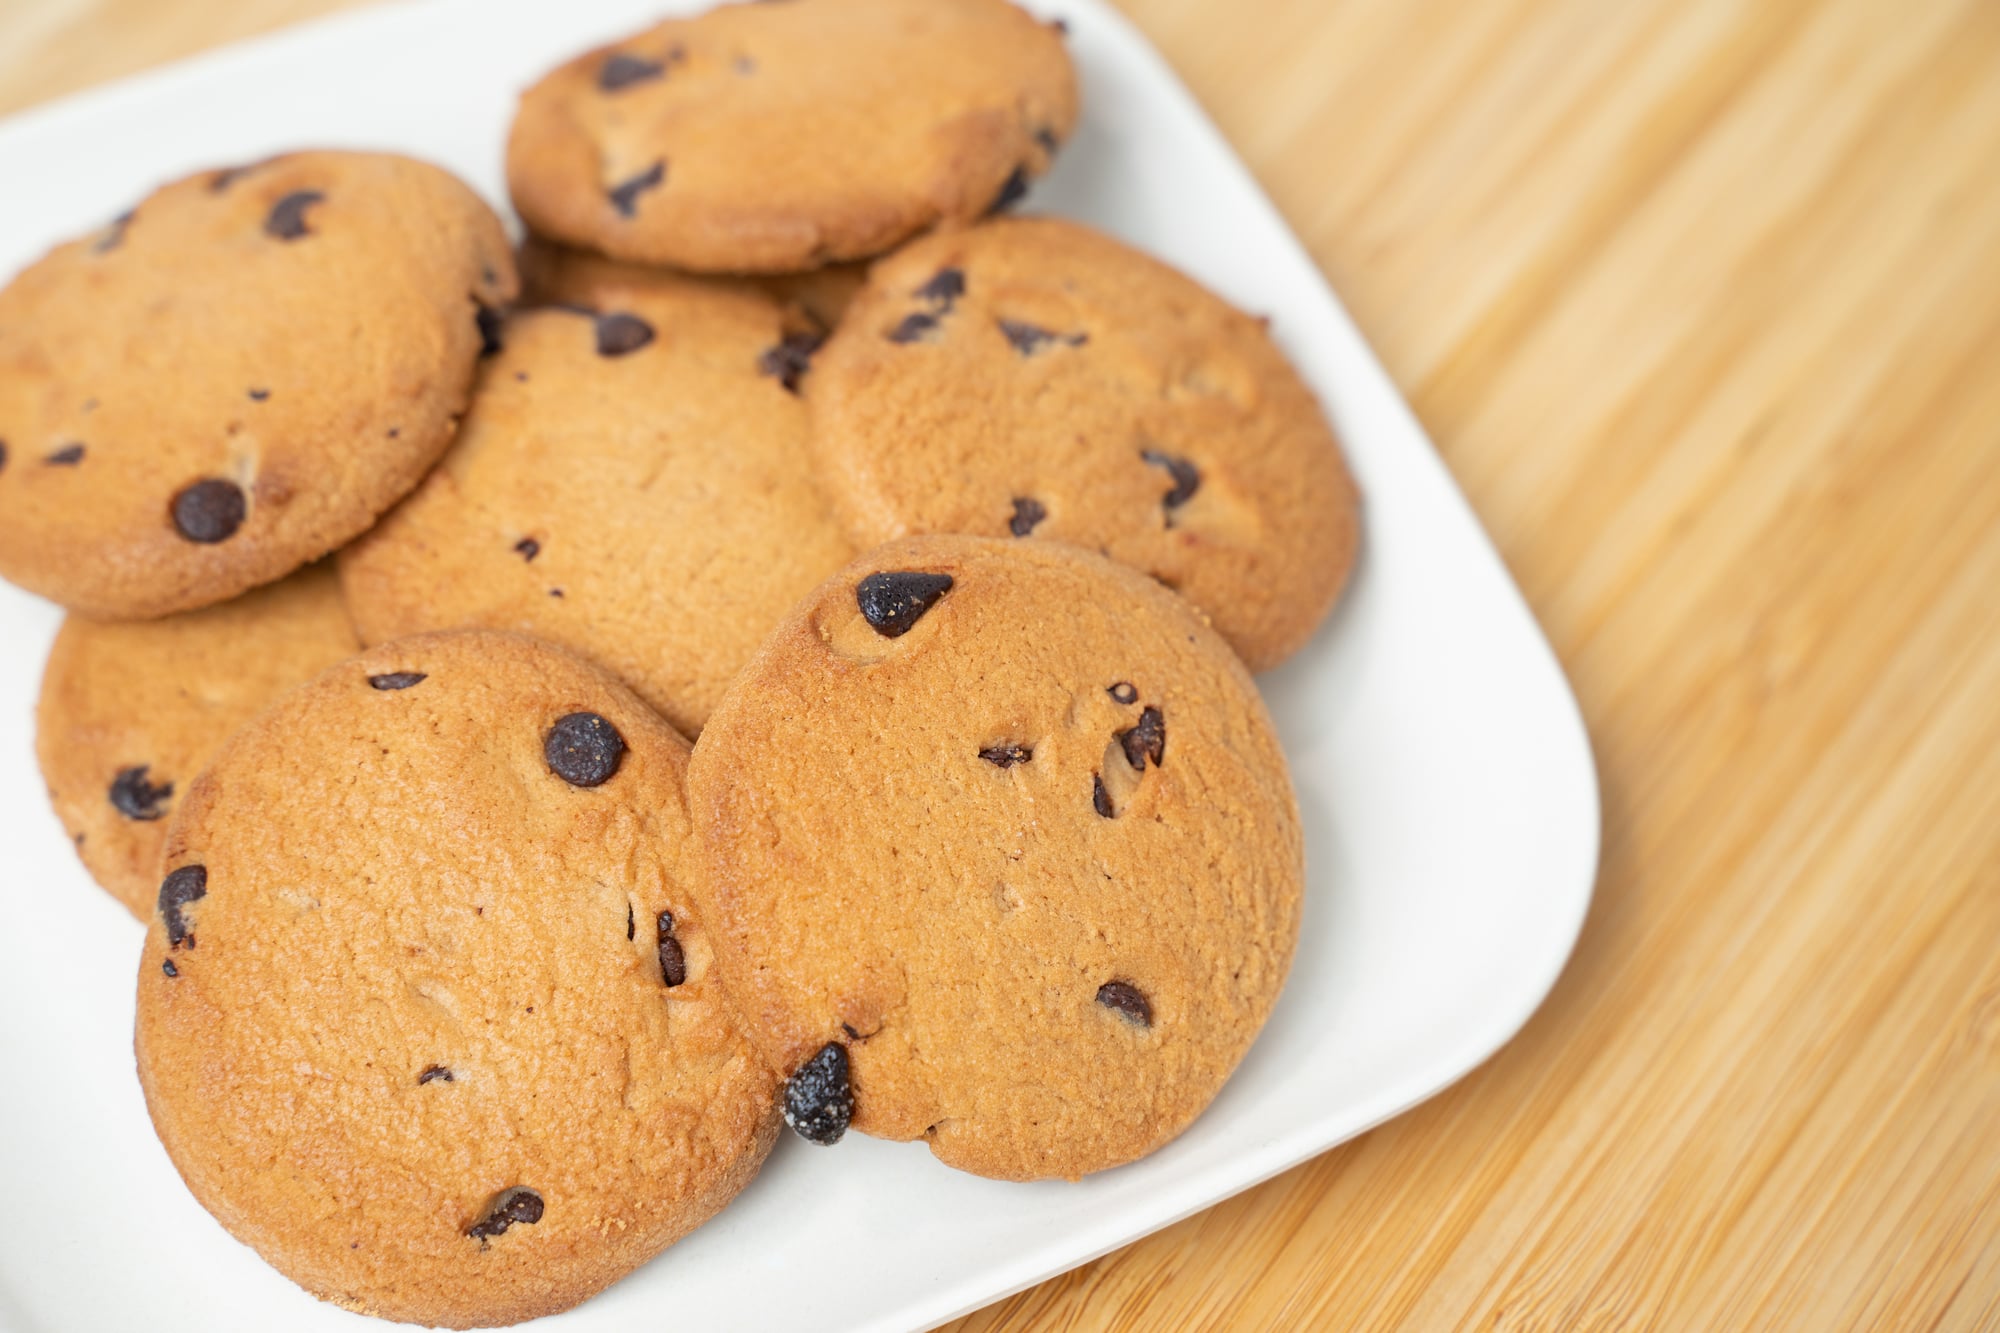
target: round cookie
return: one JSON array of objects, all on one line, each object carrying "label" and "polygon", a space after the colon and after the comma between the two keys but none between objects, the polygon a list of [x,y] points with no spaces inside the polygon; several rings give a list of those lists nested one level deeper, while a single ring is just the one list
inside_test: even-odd
[{"label": "round cookie", "polygon": [[1174,1138],[1207,1106],[1258,1033],[1285,979],[1297,935],[1303,878],[1301,832],[1286,767],[1261,700],[1241,663],[1185,603],[1138,573],[1060,543],[929,536],[873,550],[819,589],[773,634],[712,716],[690,769],[689,792],[703,858],[697,887],[725,983],[751,1037],[788,1078],[786,1116],[805,1137],[829,1143],[848,1125],[896,1141],[922,1138],[946,1164],[999,1179],[1074,1178],[1138,1158]]},{"label": "round cookie", "polygon": [[1172,269],[1080,224],[1052,219],[1010,219],[923,239],[879,263],[816,362],[808,387],[815,455],[860,547],[914,532],[1050,537],[1093,548],[1156,577],[1195,603],[1254,671],[1272,667],[1303,645],[1334,604],[1354,559],[1359,525],[1357,496],[1325,414],[1262,325]]},{"label": "round cookie", "polygon": [[146,622],[100,622],[72,616],[63,621],[46,663],[37,710],[36,753],[56,811],[96,881],[142,920],[151,914],[158,886],[160,854],[175,803],[225,740],[277,696],[360,649],[330,564],[319,564],[221,605]]},{"label": "round cookie", "polygon": [[339,560],[348,601],[364,639],[375,642],[422,630],[466,626],[519,629],[567,646],[613,671],[686,734],[696,735],[727,684],[782,614],[853,554],[811,472],[805,406],[795,390],[818,334],[788,325],[782,307],[746,284],[723,284],[586,259],[541,256],[530,267],[538,293],[563,307],[516,312],[504,325],[504,349],[488,363],[458,439],[429,479]]},{"label": "round cookie", "polygon": [[488,206],[448,172],[401,156],[310,151],[232,170],[204,172],[162,188],[100,233],[60,246],[0,290],[0,575],[76,611],[105,618],[145,618],[212,604],[279,577],[349,541],[418,481],[453,436],[494,311],[512,299],[517,281],[503,228]]},{"label": "round cookie", "polygon": [[775,1136],[774,1078],[734,1027],[712,976],[711,945],[685,890],[684,741],[608,675],[564,652],[519,635],[465,632],[420,636],[373,649],[292,692],[233,739],[186,795],[170,829],[158,906],[140,963],[135,1044],[142,1087],[160,1139],[196,1198],[234,1234],[307,1291],[362,1314],[458,1328],[510,1323],[569,1308],[624,1275],[714,1214],[753,1177]]},{"label": "round cookie", "polygon": [[782,4],[727,4],[696,18],[671,20],[569,61],[524,94],[508,144],[508,177],[516,208],[536,233],[621,258],[707,272],[783,272],[878,254],[933,224],[968,220],[1014,203],[1048,166],[1077,119],[1077,82],[1058,27],[1040,24],[1005,0],[790,0]]}]

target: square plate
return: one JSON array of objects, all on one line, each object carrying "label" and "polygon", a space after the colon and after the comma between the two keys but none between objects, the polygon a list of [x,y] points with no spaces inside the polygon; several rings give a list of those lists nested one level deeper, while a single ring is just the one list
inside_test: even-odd
[{"label": "square plate", "polygon": [[[1310,883],[1302,936],[1288,989],[1240,1072],[1188,1134],[1147,1160],[1074,1184],[1003,1185],[947,1170],[920,1148],[855,1137],[826,1152],[785,1137],[760,1178],[725,1214],[621,1284],[555,1321],[575,1331],[646,1329],[920,1329],[985,1304],[1179,1219],[1351,1137],[1448,1086],[1510,1038],[1549,990],[1579,931],[1595,877],[1599,814],[1591,753],[1568,685],[1515,587],[1403,401],[1300,246],[1188,93],[1140,35],[1100,0],[1038,0],[1031,8],[1068,20],[1087,100],[1082,129],[1030,206],[1087,220],[1179,265],[1241,305],[1262,313],[1336,418],[1368,505],[1363,561],[1345,602],[1307,650],[1264,680],[1305,814]],[[82,871],[48,806],[32,755],[32,705],[57,609],[0,586],[0,796],[8,845],[5,966],[0,966],[0,1182],[0,1326],[20,1330],[354,1330],[365,1321],[311,1299],[235,1242],[189,1196],[151,1132],[131,1064],[131,1017],[140,929]],[[102,223],[158,181],[304,144],[391,148],[439,161],[502,201],[501,150],[515,95],[556,59],[705,0],[425,0],[315,22],[30,113],[0,126],[0,179],[11,183],[0,223],[0,273],[10,273],[60,238]]]}]

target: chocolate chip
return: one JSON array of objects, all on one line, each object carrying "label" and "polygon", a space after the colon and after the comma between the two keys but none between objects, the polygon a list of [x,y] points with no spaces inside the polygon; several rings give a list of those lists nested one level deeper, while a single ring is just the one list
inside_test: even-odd
[{"label": "chocolate chip", "polygon": [[1007,745],[981,749],[978,753],[980,758],[1000,768],[1005,769],[1017,764],[1029,762],[1032,758],[1032,750],[1028,747],[1017,745]]},{"label": "chocolate chip", "polygon": [[787,1124],[801,1137],[814,1144],[831,1145],[843,1136],[852,1118],[853,1104],[848,1055],[845,1047],[836,1042],[828,1042],[791,1076],[786,1085],[783,1112]]},{"label": "chocolate chip", "polygon": [[5,440],[0,440],[0,469],[4,469],[7,458],[7,448]]},{"label": "chocolate chip", "polygon": [[531,537],[525,537],[514,544],[512,549],[521,555],[524,561],[531,561],[536,558],[541,548],[539,542]]},{"label": "chocolate chip", "polygon": [[1167,510],[1175,509],[1186,503],[1197,491],[1202,480],[1200,470],[1187,458],[1152,449],[1142,450],[1141,457],[1146,463],[1166,469],[1175,484],[1165,495],[1162,502]]},{"label": "chocolate chip", "polygon": [[193,542],[211,544],[225,541],[236,532],[246,517],[247,503],[242,489],[232,481],[211,478],[198,481],[177,492],[171,503],[171,516],[175,527],[182,537]]},{"label": "chocolate chip", "polygon": [[179,970],[171,958],[162,960],[162,970],[165,975],[170,978],[176,978],[179,974]]},{"label": "chocolate chip", "polygon": [[264,223],[264,230],[268,235],[284,241],[291,241],[312,234],[306,222],[306,210],[324,201],[324,194],[317,191],[297,191],[284,196],[273,206]]},{"label": "chocolate chip", "polygon": [[1045,344],[1054,340],[1056,335],[1049,331],[1033,325],[1001,319],[997,322],[1000,330],[1017,352],[1024,356],[1031,356]]},{"label": "chocolate chip", "polygon": [[1148,706],[1143,711],[1134,727],[1116,733],[1116,738],[1121,746],[1128,762],[1135,770],[1143,773],[1148,758],[1156,768],[1162,765],[1165,737],[1163,715],[1158,707]]},{"label": "chocolate chip", "polygon": [[379,691],[393,691],[405,689],[415,685],[427,678],[427,673],[413,672],[395,672],[368,676],[368,680],[371,687]]},{"label": "chocolate chip", "polygon": [[864,618],[883,637],[898,637],[907,632],[953,585],[952,576],[911,571],[882,571],[861,579],[856,590],[857,604]]},{"label": "chocolate chip", "polygon": [[1122,981],[1110,981],[1099,987],[1096,997],[1099,1004],[1118,1012],[1128,1020],[1142,1027],[1150,1027],[1152,1023],[1152,1013],[1150,1004],[1145,995],[1132,984]]},{"label": "chocolate chip", "polygon": [[481,358],[489,358],[500,353],[504,347],[504,317],[501,311],[481,303],[475,303],[475,320],[481,343],[479,354]]},{"label": "chocolate chip", "polygon": [[170,781],[155,785],[148,780],[149,764],[122,768],[115,776],[108,789],[108,799],[121,814],[135,821],[152,821],[160,819],[165,813],[162,803],[172,796],[175,785]]},{"label": "chocolate chip", "polygon": [[886,336],[891,343],[906,344],[922,341],[939,324],[936,316],[922,312],[916,312],[907,316],[894,327]]},{"label": "chocolate chip", "polygon": [[1028,192],[1030,180],[1025,166],[1017,166],[1009,175],[995,198],[986,211],[988,217],[1007,211],[1024,199]]},{"label": "chocolate chip", "polygon": [[136,216],[136,210],[129,210],[115,217],[94,248],[94,254],[104,254],[116,249],[123,244],[128,229]]},{"label": "chocolate chip", "polygon": [[1101,775],[1093,775],[1093,804],[1097,813],[1103,818],[1114,818],[1116,813],[1109,794],[1103,783]]},{"label": "chocolate chip", "polygon": [[639,196],[661,185],[665,181],[666,165],[663,159],[657,161],[645,171],[622,182],[608,191],[609,200],[620,215],[629,218],[636,216]]},{"label": "chocolate chip", "polygon": [[684,951],[674,935],[674,920],[670,911],[661,911],[656,921],[658,943],[657,950],[664,985],[671,988],[681,986],[686,980],[686,964]]},{"label": "chocolate chip", "polygon": [[1049,26],[1060,36],[1066,37],[1070,31],[1069,23],[1064,19],[1059,17],[1049,22]]},{"label": "chocolate chip", "polygon": [[654,340],[655,332],[651,324],[630,313],[615,312],[596,316],[595,325],[596,349],[599,355],[608,358],[621,357],[643,348]]},{"label": "chocolate chip", "polygon": [[1054,131],[1047,127],[1040,127],[1034,133],[1035,141],[1050,154],[1056,153],[1060,147],[1060,140]]},{"label": "chocolate chip", "polygon": [[1125,682],[1119,682],[1107,688],[1107,693],[1118,703],[1128,705],[1136,702],[1138,698],[1138,692],[1132,684]]},{"label": "chocolate chip", "polygon": [[454,1076],[451,1070],[439,1065],[431,1065],[421,1072],[417,1081],[420,1086],[438,1080],[449,1082],[454,1081]]},{"label": "chocolate chip", "polygon": [[617,773],[626,747],[622,736],[611,722],[594,712],[576,712],[560,718],[545,735],[544,757],[552,771],[574,786],[588,788],[600,785]]},{"label": "chocolate chip", "polygon": [[515,1187],[502,1193],[484,1217],[467,1230],[466,1236],[480,1240],[483,1249],[490,1238],[503,1234],[515,1223],[530,1225],[540,1222],[544,1212],[543,1199],[534,1191],[524,1187]]},{"label": "chocolate chip", "polygon": [[45,456],[43,462],[48,465],[71,466],[78,464],[84,458],[86,450],[85,444],[73,442],[58,449]]},{"label": "chocolate chip", "polygon": [[824,334],[814,331],[799,331],[785,334],[778,343],[764,351],[758,359],[758,369],[761,374],[777,378],[784,389],[796,393],[800,379],[809,370],[811,357],[825,341]]},{"label": "chocolate chip", "polygon": [[238,180],[270,164],[275,159],[268,158],[217,171],[209,180],[208,187],[212,193],[224,193]]},{"label": "chocolate chip", "polygon": [[628,901],[627,937],[628,941],[635,940],[636,924],[635,912],[632,905]]},{"label": "chocolate chip", "polygon": [[1031,534],[1034,528],[1046,518],[1048,512],[1039,501],[1030,497],[1018,497],[1013,500],[1013,514],[1009,521],[1010,532],[1017,537],[1025,537]]},{"label": "chocolate chip", "polygon": [[612,54],[601,66],[598,77],[598,88],[605,92],[615,92],[637,84],[660,78],[665,72],[665,65],[622,52]]},{"label": "chocolate chip", "polygon": [[967,287],[963,271],[955,267],[947,267],[940,270],[912,293],[916,298],[928,301],[940,307],[942,311],[949,311],[957,299],[963,295]]},{"label": "chocolate chip", "polygon": [[191,948],[195,946],[195,937],[183,914],[183,908],[206,895],[207,874],[204,865],[189,865],[175,869],[164,878],[158,894],[157,908],[163,919],[170,947],[178,948],[184,943]]},{"label": "chocolate chip", "polygon": [[261,403],[268,400],[271,395],[269,390],[264,388],[250,388],[247,396],[253,401]]}]

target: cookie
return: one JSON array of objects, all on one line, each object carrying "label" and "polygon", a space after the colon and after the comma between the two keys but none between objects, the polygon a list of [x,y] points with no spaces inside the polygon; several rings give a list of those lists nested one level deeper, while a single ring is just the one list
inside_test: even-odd
[{"label": "cookie", "polygon": [[802,1136],[830,1143],[848,1126],[895,1141],[921,1139],[946,1164],[999,1179],[1074,1178],[1138,1158],[1174,1138],[1209,1104],[1257,1034],[1282,986],[1297,938],[1303,874],[1300,824],[1284,761],[1264,707],[1242,664],[1186,603],[1137,572],[1060,543],[927,536],[873,550],[815,592],[769,639],[711,717],[690,769],[690,797],[703,859],[697,886],[721,974],[749,1034],[787,1079],[785,1115]]},{"label": "cookie", "polygon": [[510,1323],[568,1308],[632,1270],[719,1210],[755,1173],[776,1135],[775,1080],[734,1027],[714,981],[710,939],[686,892],[685,742],[628,691],[590,664],[523,636],[465,631],[403,639],[338,665],[280,701],[232,739],[185,795],[169,831],[157,904],[140,965],[135,1048],[142,1087],[160,1139],[196,1198],[233,1233],[306,1290],[355,1312],[453,1328]]},{"label": "cookie", "polygon": [[451,439],[494,313],[513,297],[516,279],[504,231],[490,209],[455,177],[424,163],[375,153],[307,152],[230,170],[204,172],[163,188],[99,233],[60,246],[0,290],[0,575],[83,614],[118,619],[151,617],[211,604],[275,579],[347,542],[414,485]]},{"label": "cookie", "polygon": [[692,19],[675,19],[570,60],[523,95],[506,154],[515,207],[535,233],[624,259],[708,272],[784,272],[878,254],[935,223],[966,221],[1017,202],[1074,128],[1078,99],[1075,76],[1058,27],[1037,22],[1005,0],[789,0],[781,4],[731,3]]},{"label": "cookie", "polygon": [[878,263],[816,362],[808,388],[814,447],[827,485],[861,547],[907,534],[941,532],[1063,540],[1095,549],[1157,578],[1195,603],[1254,671],[1272,667],[1302,646],[1336,601],[1354,559],[1359,525],[1357,496],[1332,431],[1318,403],[1261,324],[1166,266],[1080,224],[1052,219],[1009,219],[924,239]]},{"label": "cookie", "polygon": [[277,696],[360,649],[330,564],[320,564],[216,607],[143,622],[100,622],[72,616],[64,621],[47,659],[37,711],[37,756],[56,811],[93,878],[142,920],[152,914],[168,820],[188,786],[229,736]]},{"label": "cookie", "polygon": [[686,734],[696,734],[729,681],[781,615],[853,554],[812,475],[799,385],[819,335],[788,326],[778,303],[745,284],[725,284],[573,258],[535,264],[537,290],[567,304],[510,316],[456,444],[417,491],[339,559],[348,601],[363,637],[372,643],[422,630],[467,626],[519,629],[570,647],[613,671]]}]

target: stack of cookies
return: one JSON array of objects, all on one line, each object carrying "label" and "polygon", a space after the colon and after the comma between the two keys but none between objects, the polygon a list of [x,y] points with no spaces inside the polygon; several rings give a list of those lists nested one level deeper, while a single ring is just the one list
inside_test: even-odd
[{"label": "stack of cookies", "polygon": [[784,1124],[819,1145],[853,1130],[923,1143],[949,1166],[1003,1180],[1075,1178],[1137,1159],[1179,1135],[1212,1100],[1268,1017],[1292,959],[1304,882],[1298,814],[1281,750],[1251,677],[1302,647],[1337,599],[1357,546],[1357,497],[1322,409],[1257,321],[1171,269],[1073,221],[1007,216],[1074,131],[1080,100],[1063,33],[1000,0],[789,0],[672,21],[561,65],[524,95],[506,153],[523,246],[474,193],[439,168],[385,154],[307,151],[185,178],[17,275],[0,297],[0,574],[69,608],[44,675],[37,748],[55,807],[92,876],[148,924],[136,995],[137,1069],[159,1138],[194,1194],[227,1228],[310,1292],[356,1311],[456,1328],[508,1323],[576,1305],[714,1215],[754,1176]]}]

